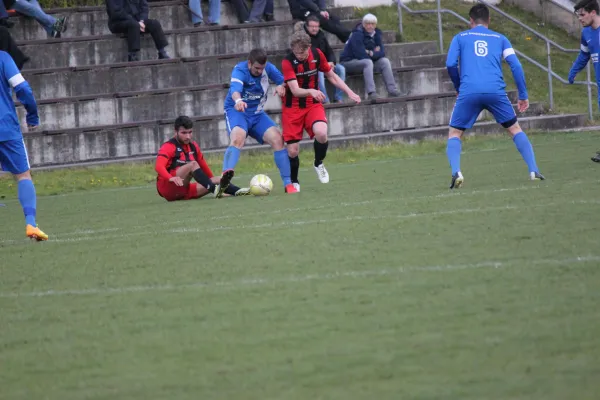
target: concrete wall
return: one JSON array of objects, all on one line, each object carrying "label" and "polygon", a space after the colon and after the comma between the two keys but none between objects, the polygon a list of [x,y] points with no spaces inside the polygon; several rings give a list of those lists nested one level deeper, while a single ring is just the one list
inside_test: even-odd
[{"label": "concrete wall", "polygon": [[507,4],[512,5],[533,13],[541,17],[544,22],[550,24],[554,25],[566,30],[571,35],[578,38],[581,33],[581,26],[573,11],[572,5],[570,9],[565,2],[559,3],[555,1],[545,0],[503,0]]}]

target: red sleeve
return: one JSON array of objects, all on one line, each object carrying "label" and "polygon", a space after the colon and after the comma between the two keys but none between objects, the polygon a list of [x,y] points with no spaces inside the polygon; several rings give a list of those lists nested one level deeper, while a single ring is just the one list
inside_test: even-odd
[{"label": "red sleeve", "polygon": [[282,62],[282,70],[284,78],[284,81],[287,82],[293,80],[297,80],[297,78],[293,68],[289,60],[285,59]]},{"label": "red sleeve", "polygon": [[194,141],[194,145],[196,149],[197,156],[197,160],[200,167],[206,175],[211,179],[214,175],[206,162],[198,144]]},{"label": "red sleeve", "polygon": [[319,66],[320,64],[319,70],[324,73],[330,72],[331,68],[324,54],[320,49],[316,49],[320,59]]},{"label": "red sleeve", "polygon": [[173,176],[168,172],[167,167],[174,157],[175,155],[175,146],[171,143],[166,143],[161,146],[158,153],[155,165],[155,170],[162,179],[168,180]]}]

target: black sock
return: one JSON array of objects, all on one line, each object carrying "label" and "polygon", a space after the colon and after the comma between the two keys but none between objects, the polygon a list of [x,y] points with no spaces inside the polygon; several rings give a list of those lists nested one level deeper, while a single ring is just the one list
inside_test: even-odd
[{"label": "black sock", "polygon": [[328,147],[328,142],[322,143],[321,143],[316,140],[314,140],[314,147],[315,157],[314,166],[317,167],[322,164],[322,163],[326,156]]},{"label": "black sock", "polygon": [[232,184],[229,184],[229,185],[225,191],[224,193],[230,195],[235,196],[235,194],[240,188]]},{"label": "black sock", "polygon": [[209,192],[214,193],[215,191],[215,185],[211,180],[202,170],[202,169],[199,168],[194,171],[193,172],[192,174],[197,183],[198,183],[207,189]]},{"label": "black sock", "polygon": [[291,170],[291,181],[294,183],[298,183],[298,175],[300,162],[299,161],[299,157],[297,156],[293,158],[289,157]]}]

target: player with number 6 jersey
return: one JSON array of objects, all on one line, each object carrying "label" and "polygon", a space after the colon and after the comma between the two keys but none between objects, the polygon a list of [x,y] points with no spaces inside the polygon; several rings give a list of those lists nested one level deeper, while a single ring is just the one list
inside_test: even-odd
[{"label": "player with number 6 jersey", "polygon": [[502,70],[502,59],[509,64],[518,89],[518,112],[525,112],[529,106],[528,96],[523,69],[509,40],[502,35],[488,28],[490,19],[489,8],[481,3],[471,8],[469,13],[471,29],[460,33],[454,37],[449,48],[446,66],[458,95],[451,117],[447,153],[452,172],[451,189],[458,188],[463,184],[464,178],[460,169],[460,157],[462,149],[461,138],[465,130],[471,128],[482,110],[487,110],[492,113],[497,122],[509,131],[518,150],[527,164],[531,180],[544,180],[543,176],[539,173],[532,146],[526,134],[522,131],[511,103],[508,98]]}]

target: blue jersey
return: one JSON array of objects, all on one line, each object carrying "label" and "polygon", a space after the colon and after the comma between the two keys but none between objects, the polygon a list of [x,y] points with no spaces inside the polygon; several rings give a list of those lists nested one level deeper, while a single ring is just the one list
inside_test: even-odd
[{"label": "blue jersey", "polygon": [[39,118],[37,114],[37,106],[30,87],[21,74],[10,55],[4,51],[0,51],[0,142],[18,139],[22,138],[18,117],[12,95],[13,88],[18,98],[27,111],[27,123],[30,125],[39,125]]},{"label": "blue jersey", "polygon": [[528,97],[523,70],[512,46],[506,37],[479,24],[474,28],[460,33],[453,38],[448,53],[446,65],[451,78],[457,91],[462,95],[475,94],[505,94],[506,84],[503,77],[502,60],[506,60],[510,66],[519,92],[519,99],[524,100]]},{"label": "blue jersey", "polygon": [[[591,27],[585,27],[582,31],[580,46],[580,53],[572,67],[569,74],[569,81],[573,81],[577,73],[584,69],[591,58],[597,83],[600,88],[600,65],[599,61],[600,45],[600,28],[594,29]],[[600,92],[599,90],[598,100],[600,106]]]},{"label": "blue jersey", "polygon": [[225,100],[224,107],[226,111],[234,108],[235,103],[231,96],[235,92],[240,93],[242,100],[247,103],[246,114],[249,115],[256,114],[262,112],[268,96],[269,84],[269,80],[273,81],[275,84],[280,85],[284,83],[283,75],[274,65],[268,62],[263,71],[262,75],[256,77],[251,74],[248,65],[248,61],[238,63],[234,68],[231,77],[231,82],[229,92]]}]

